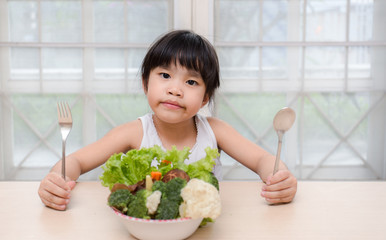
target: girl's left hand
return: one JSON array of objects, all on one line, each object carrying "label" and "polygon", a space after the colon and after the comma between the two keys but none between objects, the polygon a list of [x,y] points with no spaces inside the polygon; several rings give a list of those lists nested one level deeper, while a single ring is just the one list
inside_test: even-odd
[{"label": "girl's left hand", "polygon": [[280,170],[274,175],[270,174],[267,178],[266,182],[262,188],[261,196],[265,198],[268,203],[272,204],[283,203],[287,203],[292,201],[296,193],[297,189],[297,179],[292,175],[290,171],[286,170]]}]

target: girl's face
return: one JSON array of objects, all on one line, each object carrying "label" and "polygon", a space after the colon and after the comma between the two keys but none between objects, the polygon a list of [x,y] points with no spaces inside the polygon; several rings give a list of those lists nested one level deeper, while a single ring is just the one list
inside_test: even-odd
[{"label": "girl's face", "polygon": [[194,116],[209,100],[205,94],[206,88],[204,81],[198,72],[186,69],[186,68],[179,65],[170,64],[169,66],[165,67],[160,66],[154,69],[150,72],[147,91],[145,90],[149,104],[154,113],[161,120],[170,123],[176,123],[188,120]]}]

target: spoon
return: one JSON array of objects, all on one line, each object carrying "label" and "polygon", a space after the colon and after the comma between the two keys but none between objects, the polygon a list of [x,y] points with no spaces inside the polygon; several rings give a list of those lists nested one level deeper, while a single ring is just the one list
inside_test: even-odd
[{"label": "spoon", "polygon": [[274,175],[278,170],[280,159],[281,149],[283,136],[285,132],[289,130],[292,126],[295,120],[296,116],[295,112],[291,108],[285,107],[284,106],[275,116],[273,122],[273,126],[278,136],[278,147],[277,151],[275,164],[273,174]]}]

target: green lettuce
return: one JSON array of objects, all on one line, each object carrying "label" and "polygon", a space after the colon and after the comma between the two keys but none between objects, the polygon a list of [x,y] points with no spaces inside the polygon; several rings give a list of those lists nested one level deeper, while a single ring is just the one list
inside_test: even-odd
[{"label": "green lettuce", "polygon": [[[178,150],[174,145],[172,149],[165,152],[160,146],[154,145],[156,146],[150,148],[132,149],[125,154],[121,153],[112,155],[106,162],[102,168],[104,171],[100,178],[102,185],[111,189],[115,183],[121,183],[127,185],[132,185],[146,178],[146,175],[150,175],[152,171],[160,171],[163,175],[167,172],[173,169],[179,169],[184,170],[188,174],[190,178],[198,178],[208,182],[212,183],[213,174],[211,172],[215,164],[215,160],[213,160],[219,156],[218,150],[208,147],[205,149],[206,157],[189,165],[185,164],[185,160],[189,158],[190,150],[187,146],[182,150]],[[151,166],[153,160],[156,160],[158,166]]]},{"label": "green lettuce", "polygon": [[219,189],[218,185],[218,181],[216,177],[215,178],[212,172],[211,172],[215,164],[215,160],[213,160],[219,156],[218,150],[208,147],[205,149],[206,155],[206,157],[205,157],[200,160],[187,165],[187,169],[185,170],[191,179],[192,178],[197,178],[212,184],[218,189]]},{"label": "green lettuce", "polygon": [[186,146],[183,150],[179,150],[175,147],[177,146],[172,146],[172,149],[167,151],[166,152],[164,157],[158,166],[158,171],[160,171],[163,175],[169,171],[173,169],[180,169],[186,171],[188,165],[186,165],[184,161],[189,158],[190,152],[190,148]]},{"label": "green lettuce", "polygon": [[132,185],[146,178],[146,175],[150,175],[151,171],[155,171],[155,168],[151,166],[153,159],[162,159],[165,153],[159,146],[155,146],[151,148],[132,149],[125,154],[121,153],[112,155],[106,162],[102,168],[104,171],[100,179],[102,181],[102,185],[111,189],[115,183],[121,183],[127,185]]}]

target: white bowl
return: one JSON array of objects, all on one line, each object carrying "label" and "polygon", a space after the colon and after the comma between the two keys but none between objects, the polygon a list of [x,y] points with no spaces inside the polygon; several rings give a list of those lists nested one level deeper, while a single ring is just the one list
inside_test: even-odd
[{"label": "white bowl", "polygon": [[144,219],[136,218],[125,215],[118,211],[112,209],[127,229],[131,235],[139,239],[146,240],[174,240],[185,239],[194,233],[199,226],[203,218],[196,219],[186,218],[173,219],[167,220],[160,220]]}]

